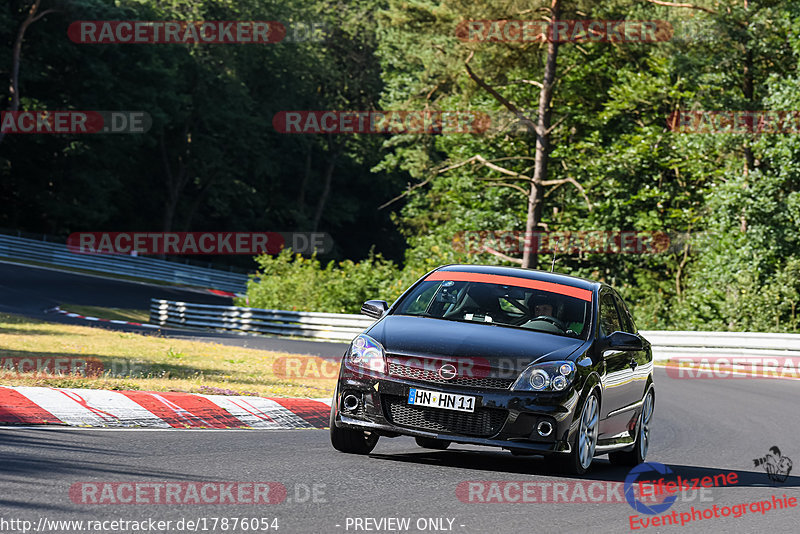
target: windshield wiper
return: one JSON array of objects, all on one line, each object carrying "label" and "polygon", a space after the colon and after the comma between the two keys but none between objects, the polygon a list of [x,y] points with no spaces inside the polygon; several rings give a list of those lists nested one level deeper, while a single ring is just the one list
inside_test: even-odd
[{"label": "windshield wiper", "polygon": [[438,318],[442,318],[428,312],[421,312],[419,313],[398,313],[397,315],[411,316],[418,317]]}]

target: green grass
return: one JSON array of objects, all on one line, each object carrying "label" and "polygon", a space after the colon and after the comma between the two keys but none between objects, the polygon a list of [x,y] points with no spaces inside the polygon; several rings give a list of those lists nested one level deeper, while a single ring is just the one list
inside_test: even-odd
[{"label": "green grass", "polygon": [[[331,376],[303,378],[286,378],[281,370],[285,368],[285,358],[314,362],[311,368],[321,367],[324,361],[319,358],[195,341],[173,339],[90,327],[48,323],[8,314],[0,314],[0,383],[7,385],[30,385],[37,386],[166,391],[297,397],[324,397],[332,395],[336,377]],[[102,372],[85,377],[75,374],[20,373],[14,364],[8,370],[9,358],[79,358],[102,365]],[[91,315],[109,317],[95,310]]]}]

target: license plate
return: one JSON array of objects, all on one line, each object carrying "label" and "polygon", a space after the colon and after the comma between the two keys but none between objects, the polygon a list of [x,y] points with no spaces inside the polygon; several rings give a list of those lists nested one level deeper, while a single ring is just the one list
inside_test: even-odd
[{"label": "license plate", "polygon": [[412,405],[429,407],[445,409],[466,412],[474,412],[476,401],[476,397],[439,392],[414,388],[410,388],[408,398],[408,404]]}]

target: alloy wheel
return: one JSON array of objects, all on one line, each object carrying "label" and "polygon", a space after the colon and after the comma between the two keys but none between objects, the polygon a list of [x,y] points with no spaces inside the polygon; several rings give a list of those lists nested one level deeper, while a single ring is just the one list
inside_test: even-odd
[{"label": "alloy wheel", "polygon": [[591,394],[587,399],[584,405],[580,423],[578,440],[579,456],[579,460],[582,468],[587,470],[593,458],[597,441],[599,413],[598,412],[598,403],[596,395]]},{"label": "alloy wheel", "polygon": [[649,447],[650,423],[652,418],[654,405],[654,400],[652,392],[648,392],[643,405],[641,418],[639,441],[640,453],[643,461],[646,457]]}]

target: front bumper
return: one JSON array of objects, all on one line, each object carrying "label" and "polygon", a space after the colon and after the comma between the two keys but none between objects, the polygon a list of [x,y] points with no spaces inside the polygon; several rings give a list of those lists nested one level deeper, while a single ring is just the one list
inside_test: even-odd
[{"label": "front bumper", "polygon": [[[360,375],[356,378],[340,377],[336,391],[334,424],[339,427],[371,431],[386,436],[404,435],[439,439],[457,443],[490,446],[536,453],[569,452],[571,440],[574,433],[573,418],[579,395],[576,389],[570,388],[560,393],[541,393],[495,389],[479,389],[413,380],[384,375],[379,377]],[[469,413],[407,405],[409,388],[418,388],[476,397],[475,413]],[[360,400],[357,410],[345,410],[342,399],[348,394],[355,394]],[[552,424],[553,431],[545,438],[538,434],[536,427],[542,420]]]}]

